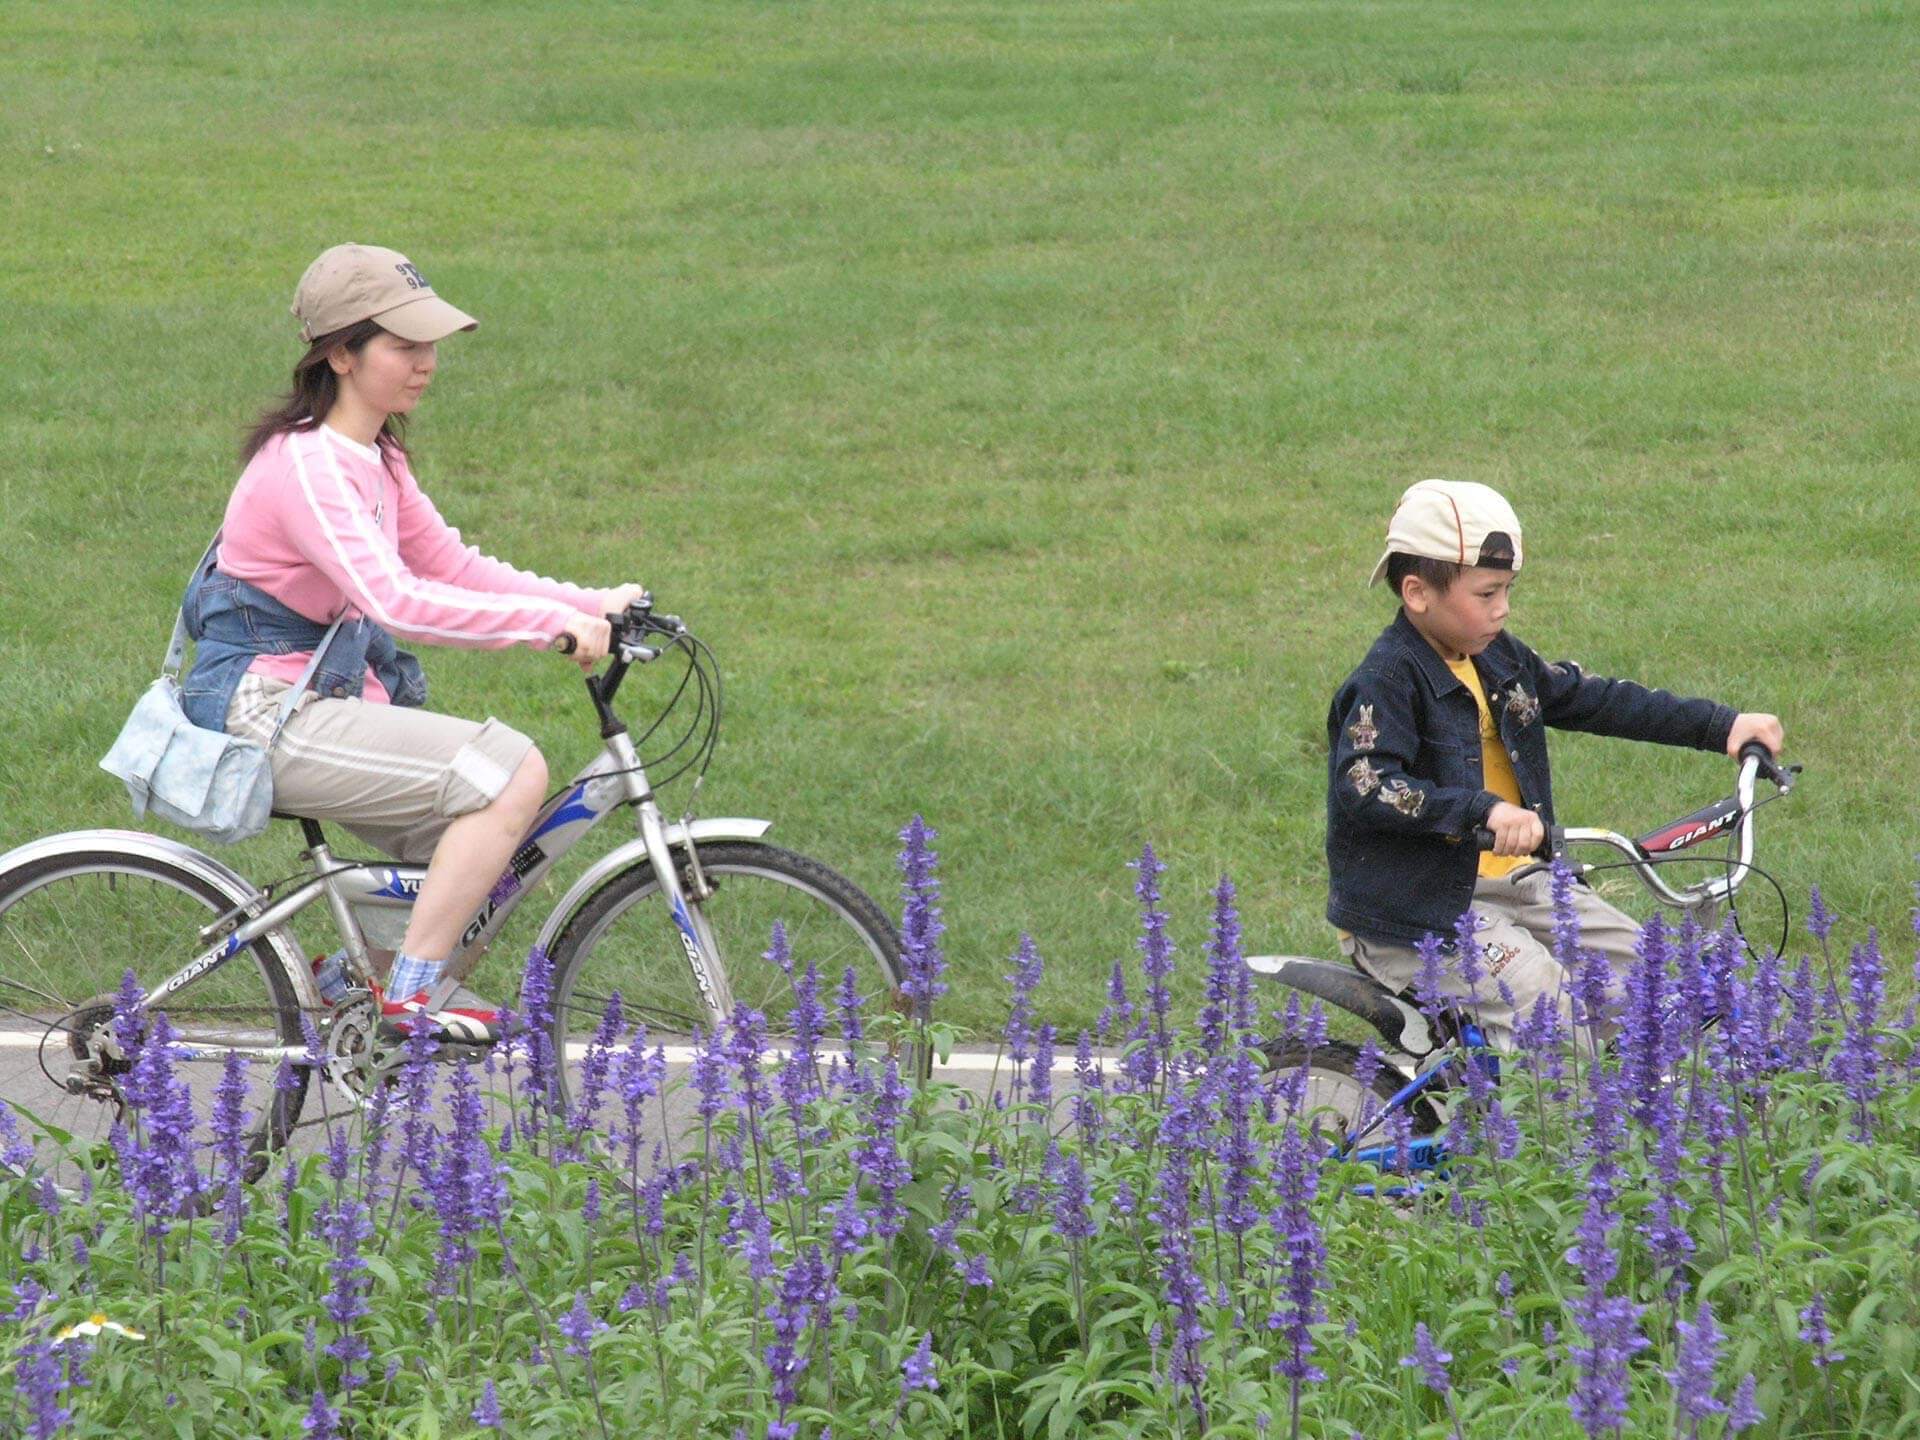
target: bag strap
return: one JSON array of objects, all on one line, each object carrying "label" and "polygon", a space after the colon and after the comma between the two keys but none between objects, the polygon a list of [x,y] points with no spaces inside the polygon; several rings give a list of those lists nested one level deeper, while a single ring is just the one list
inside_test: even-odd
[{"label": "bag strap", "polygon": [[344,614],[333,622],[314,651],[308,664],[300,679],[287,693],[280,704],[275,723],[266,748],[270,749],[310,685],[345,617]]},{"label": "bag strap", "polygon": [[[288,692],[281,703],[267,748],[271,747],[312,681],[345,617],[344,613],[331,624],[320,641],[300,679]],[[162,675],[177,680],[183,664],[188,635],[184,617],[184,595],[183,602],[177,613],[172,635],[162,668]],[[223,528],[217,530],[191,575],[188,588],[197,583],[216,551],[223,532]]]},{"label": "bag strap", "polygon": [[[184,617],[184,591],[183,602],[177,613],[169,646],[163,661],[162,676],[177,679],[183,665],[188,635]],[[198,581],[217,549],[224,527],[216,532],[189,578],[188,590]]]}]

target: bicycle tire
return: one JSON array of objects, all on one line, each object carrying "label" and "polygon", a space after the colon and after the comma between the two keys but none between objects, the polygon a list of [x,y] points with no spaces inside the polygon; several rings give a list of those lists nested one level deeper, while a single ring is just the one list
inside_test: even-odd
[{"label": "bicycle tire", "polygon": [[[1363,1083],[1360,1073],[1361,1049],[1343,1041],[1328,1041],[1309,1049],[1297,1040],[1280,1040],[1261,1047],[1270,1071],[1308,1070],[1307,1088],[1299,1113],[1317,1128],[1329,1116],[1341,1132],[1329,1139],[1344,1140],[1358,1123],[1376,1117],[1405,1083],[1404,1077],[1384,1063],[1377,1063],[1370,1085]],[[1414,1136],[1432,1135],[1438,1128],[1438,1117],[1423,1098],[1416,1096],[1408,1107]],[[1369,1095],[1375,1103],[1369,1112],[1364,1107]]]},{"label": "bicycle tire", "polygon": [[[232,906],[229,897],[192,871],[159,857],[104,848],[39,859],[10,874],[0,889],[0,1027],[6,1028],[4,1093],[34,1119],[72,1134],[73,1147],[41,1134],[33,1163],[63,1185],[74,1179],[97,1143],[106,1141],[118,1112],[125,1061],[103,1058],[90,1041],[128,968],[145,990],[167,978],[198,949],[197,928]],[[302,1044],[298,990],[265,937],[177,992],[162,1009],[183,1045],[219,1048],[245,1040],[289,1045]],[[258,1116],[246,1136],[245,1180],[256,1179],[296,1124],[307,1091],[308,1070],[293,1066],[283,1089],[263,1064],[249,1080],[249,1106]],[[196,1164],[204,1176],[214,1174],[210,1118],[220,1065],[194,1063],[180,1066],[194,1095]],[[97,1081],[87,1093],[74,1094],[65,1083],[84,1073]],[[40,1029],[37,1047],[14,1039]]]},{"label": "bicycle tire", "polygon": [[[699,867],[716,892],[704,904],[735,1000],[766,1015],[770,1041],[793,1032],[784,1024],[792,996],[788,978],[764,958],[775,917],[786,923],[796,971],[813,960],[830,1020],[822,1048],[839,1048],[846,1040],[835,1003],[844,965],[853,962],[867,1018],[883,1009],[904,1013],[898,934],[884,911],[854,883],[812,858],[760,841],[725,841],[699,846]],[[643,924],[622,926],[615,946],[614,927],[660,892],[652,864],[644,860],[605,881],[576,911],[552,945],[555,1054],[587,1044],[600,1025],[609,996],[618,990],[628,1026],[636,1019],[648,1025],[648,1044],[685,1042],[696,1028],[713,1031],[715,1019],[701,1003],[676,927],[659,905],[639,916]],[[917,1046],[901,1057],[903,1074],[924,1073],[927,1059]],[[570,1106],[566,1064],[560,1069],[561,1101]]]}]

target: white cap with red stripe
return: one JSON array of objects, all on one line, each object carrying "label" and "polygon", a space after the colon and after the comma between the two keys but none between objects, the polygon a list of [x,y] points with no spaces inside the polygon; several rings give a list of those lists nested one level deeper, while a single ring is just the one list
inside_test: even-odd
[{"label": "white cap with red stripe", "polygon": [[1482,483],[1429,479],[1412,484],[1402,495],[1390,521],[1386,548],[1368,583],[1378,583],[1386,574],[1389,557],[1397,553],[1465,565],[1519,571],[1522,561],[1521,532],[1517,516],[1506,498]]}]

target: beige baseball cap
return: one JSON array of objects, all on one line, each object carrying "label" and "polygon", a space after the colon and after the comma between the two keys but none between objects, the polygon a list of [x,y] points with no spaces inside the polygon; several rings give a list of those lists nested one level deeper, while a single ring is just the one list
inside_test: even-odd
[{"label": "beige baseball cap", "polygon": [[308,342],[370,318],[402,339],[419,342],[436,342],[456,332],[477,329],[477,321],[438,297],[425,277],[399,251],[349,242],[329,248],[311,263],[297,285],[291,312],[301,321],[301,338]]},{"label": "beige baseball cap", "polygon": [[1517,516],[1506,498],[1482,483],[1429,479],[1412,484],[1402,495],[1390,521],[1386,548],[1368,583],[1377,583],[1385,576],[1390,555],[1398,553],[1474,566],[1519,571],[1522,563],[1521,530]]}]

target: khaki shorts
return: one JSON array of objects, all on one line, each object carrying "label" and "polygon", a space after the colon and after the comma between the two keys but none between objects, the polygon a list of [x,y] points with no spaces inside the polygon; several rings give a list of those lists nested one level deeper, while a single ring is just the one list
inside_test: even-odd
[{"label": "khaki shorts", "polygon": [[[1549,873],[1537,871],[1521,880],[1482,878],[1477,882],[1471,909],[1482,921],[1477,933],[1487,974],[1471,995],[1471,1004],[1490,1043],[1501,1051],[1513,1050],[1515,1031],[1543,996],[1558,1010],[1564,1028],[1575,1032],[1571,977],[1551,952],[1554,920]],[[1599,1035],[1602,1040],[1615,1033],[1627,975],[1635,963],[1640,924],[1583,885],[1575,884],[1572,897],[1582,948],[1599,951],[1607,961],[1609,1014],[1600,1018]],[[1413,946],[1343,934],[1340,948],[1364,971],[1393,991],[1411,987],[1420,970],[1419,956]],[[1468,1001],[1468,992],[1450,952],[1441,985],[1443,992]],[[1583,1054],[1592,1052],[1592,1035],[1582,1026],[1574,1035]]]},{"label": "khaki shorts", "polygon": [[[482,809],[497,798],[534,745],[529,738],[494,718],[477,722],[412,708],[352,699],[327,699],[310,692],[304,696],[271,749],[275,811],[336,822],[393,857],[412,863],[428,862],[442,833],[458,817]],[[242,677],[227,714],[227,733],[266,746],[289,683],[250,673]]]}]

